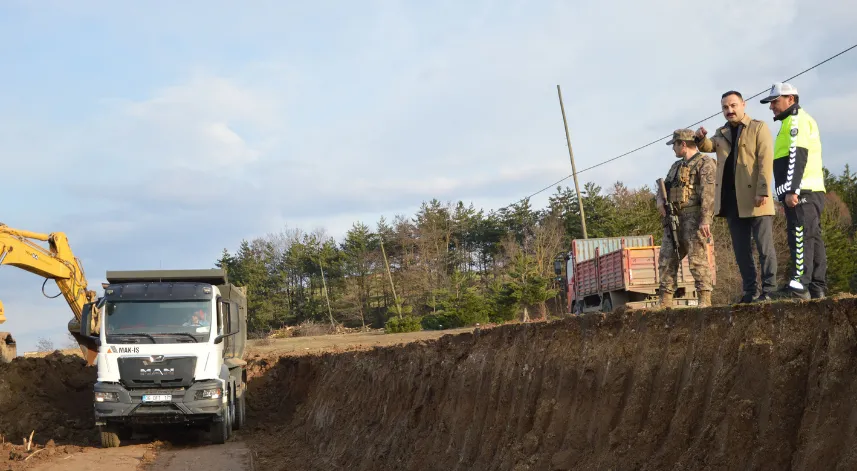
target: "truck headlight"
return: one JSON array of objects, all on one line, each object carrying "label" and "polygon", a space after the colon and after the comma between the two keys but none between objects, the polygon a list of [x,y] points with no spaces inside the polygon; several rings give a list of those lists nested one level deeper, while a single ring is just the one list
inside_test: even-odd
[{"label": "truck headlight", "polygon": [[95,391],[95,402],[118,402],[118,394],[115,392],[99,392]]},{"label": "truck headlight", "polygon": [[195,400],[210,399],[218,399],[222,397],[222,389],[218,387],[219,388],[213,388],[201,390],[195,392]]}]

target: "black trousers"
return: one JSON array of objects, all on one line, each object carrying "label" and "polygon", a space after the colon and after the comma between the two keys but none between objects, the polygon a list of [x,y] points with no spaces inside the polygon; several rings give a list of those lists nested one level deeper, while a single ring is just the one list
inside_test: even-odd
[{"label": "black trousers", "polygon": [[788,240],[791,254],[789,269],[789,287],[801,291],[809,290],[811,294],[817,295],[826,293],[826,272],[827,268],[826,251],[822,237],[820,219],[825,203],[825,192],[813,192],[800,195],[798,204],[793,209],[785,205],[785,213],[787,220]]},{"label": "black trousers", "polygon": [[744,294],[755,296],[759,293],[758,287],[756,266],[752,251],[752,243],[754,239],[756,247],[759,254],[759,263],[761,271],[762,293],[770,294],[776,290],[777,259],[772,234],[773,216],[763,216],[744,218],[740,218],[736,215],[727,217],[735,257],[741,274]]}]

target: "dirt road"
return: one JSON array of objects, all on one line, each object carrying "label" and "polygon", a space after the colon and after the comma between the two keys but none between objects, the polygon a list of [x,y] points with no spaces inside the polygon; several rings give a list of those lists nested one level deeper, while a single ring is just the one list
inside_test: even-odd
[{"label": "dirt road", "polygon": [[153,470],[174,471],[204,470],[209,471],[252,471],[252,459],[248,448],[242,441],[232,441],[222,445],[190,446],[158,451],[155,461],[141,469],[145,471]]},{"label": "dirt road", "polygon": [[325,352],[340,352],[371,349],[377,347],[384,347],[436,339],[446,335],[473,332],[475,328],[467,327],[440,331],[423,331],[404,333],[387,334],[382,331],[378,331],[331,335],[296,337],[281,339],[271,339],[264,341],[252,340],[248,342],[247,354],[245,356],[249,358],[255,355],[274,356],[290,356],[310,354]]},{"label": "dirt road", "polygon": [[88,471],[92,469],[108,469],[116,471],[138,471],[143,463],[144,457],[151,447],[143,444],[137,444],[110,449],[87,448],[82,452],[73,454],[40,464],[30,469],[34,471]]},{"label": "dirt road", "polygon": [[109,469],[113,471],[183,471],[199,469],[210,471],[252,471],[250,451],[241,441],[233,441],[220,446],[204,445],[189,445],[155,451],[150,444],[134,444],[111,449],[87,448],[82,452],[41,464],[31,468],[32,471],[89,471],[93,469]]}]

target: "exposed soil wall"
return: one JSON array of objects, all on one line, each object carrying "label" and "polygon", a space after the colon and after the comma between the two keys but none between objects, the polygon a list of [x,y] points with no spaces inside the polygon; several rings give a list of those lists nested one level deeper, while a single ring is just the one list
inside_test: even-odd
[{"label": "exposed soil wall", "polygon": [[857,469],[857,300],[850,298],[801,303],[789,302],[728,308],[617,312],[607,316],[593,315],[550,323],[508,326],[417,344],[333,355],[252,361],[249,442],[259,455],[257,470],[596,470]]},{"label": "exposed soil wall", "polygon": [[87,367],[81,357],[52,354],[42,358],[16,358],[9,364],[0,363],[0,433],[5,440],[19,444],[33,432],[33,443],[44,444],[52,439],[58,444],[88,445],[97,437],[94,425],[92,388],[96,378],[95,367]]}]

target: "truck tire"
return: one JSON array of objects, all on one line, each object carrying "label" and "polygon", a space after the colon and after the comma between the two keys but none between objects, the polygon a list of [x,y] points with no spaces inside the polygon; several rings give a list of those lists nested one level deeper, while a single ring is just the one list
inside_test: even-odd
[{"label": "truck tire", "polygon": [[120,437],[119,430],[116,426],[101,426],[99,432],[100,430],[100,435],[102,447],[105,448],[119,447],[121,443]]},{"label": "truck tire", "polygon": [[226,405],[222,413],[222,420],[219,422],[213,422],[210,427],[211,441],[216,444],[224,444],[232,435],[232,422],[231,417],[233,413],[231,405],[231,397],[229,397]]},{"label": "truck tire", "polygon": [[229,430],[231,426],[229,419],[228,409],[225,409],[223,415],[223,420],[219,422],[213,422],[210,429],[211,441],[216,444],[224,444],[228,440],[230,432]]},{"label": "truck tire", "polygon": [[602,311],[606,313],[611,313],[613,310],[613,304],[609,294],[604,297],[604,298],[602,302]]},{"label": "truck tire", "polygon": [[245,395],[242,395],[237,401],[235,408],[235,420],[233,424],[233,430],[239,430],[245,425],[246,421],[246,404]]}]

